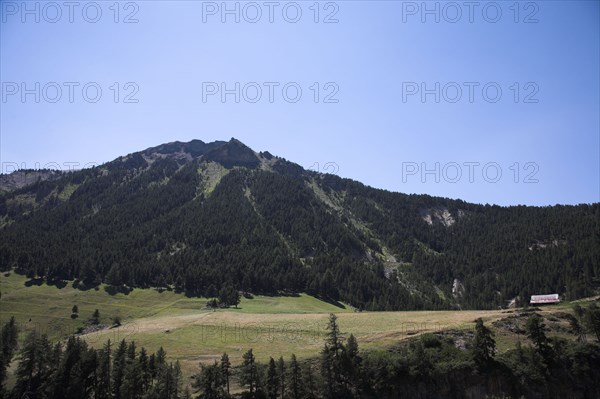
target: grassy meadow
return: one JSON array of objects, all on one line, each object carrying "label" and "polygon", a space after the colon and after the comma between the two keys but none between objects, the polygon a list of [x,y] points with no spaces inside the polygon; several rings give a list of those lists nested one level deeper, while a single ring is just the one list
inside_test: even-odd
[{"label": "grassy meadow", "polygon": [[[482,317],[487,325],[509,315],[503,310],[362,312],[356,312],[349,306],[337,306],[307,295],[280,297],[256,296],[251,299],[243,297],[238,308],[211,310],[205,309],[207,298],[189,298],[184,295],[170,291],[159,292],[153,289],[135,289],[129,293],[108,294],[102,285],[96,290],[80,291],[69,284],[61,288],[44,284],[26,286],[27,278],[13,273],[0,275],[0,322],[4,322],[14,315],[22,333],[21,339],[27,331],[35,330],[48,335],[52,341],[62,339],[87,326],[95,308],[100,310],[100,323],[107,328],[82,335],[92,346],[100,348],[108,338],[113,341],[132,340],[152,352],[163,346],[171,360],[179,359],[185,375],[189,376],[198,369],[198,362],[211,362],[225,352],[229,354],[233,364],[239,364],[243,353],[252,347],[259,362],[268,360],[269,356],[288,358],[294,352],[300,359],[317,355],[322,345],[329,313],[337,313],[341,332],[356,335],[361,349],[388,348],[403,339],[427,332],[473,329],[475,318]],[[515,341],[525,337],[503,331],[495,331],[500,352],[514,347]],[[544,308],[544,313],[568,309],[568,304]],[[111,328],[113,317],[121,317],[122,326]],[[70,316],[73,305],[79,308],[79,317],[74,319]]]}]

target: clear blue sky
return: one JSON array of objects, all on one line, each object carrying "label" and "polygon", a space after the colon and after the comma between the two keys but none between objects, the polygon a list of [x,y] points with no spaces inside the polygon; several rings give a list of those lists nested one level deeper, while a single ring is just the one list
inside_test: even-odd
[{"label": "clear blue sky", "polygon": [[[239,24],[233,14],[222,14],[222,2],[164,1],[121,2],[117,10],[113,2],[77,2],[73,9],[44,2],[9,2],[1,1],[1,161],[5,173],[16,163],[32,168],[53,162],[65,168],[65,163],[103,163],[125,154],[173,140],[226,140],[234,136],[257,151],[265,150],[306,166],[336,162],[337,174],[380,188],[409,193],[425,193],[481,203],[547,205],[600,201],[600,97],[599,1],[587,1],[495,2],[475,2],[472,9],[460,2],[424,2],[370,1],[304,2],[278,2],[270,8],[263,2],[227,2],[228,9],[239,8]],[[240,102],[236,104],[234,95],[209,94],[223,82],[231,90],[240,82]],[[302,97],[293,104],[296,87],[302,88]],[[273,101],[269,102],[269,82],[273,82]],[[256,85],[260,86],[263,94],[256,103]],[[318,82],[319,98],[316,103],[314,82]],[[282,95],[282,87],[289,82],[287,96]],[[96,103],[96,86],[103,91]],[[125,103],[125,95],[138,103]],[[433,172],[422,175],[423,166]],[[113,98],[119,86],[118,102]],[[422,88],[430,91],[422,98]]]}]

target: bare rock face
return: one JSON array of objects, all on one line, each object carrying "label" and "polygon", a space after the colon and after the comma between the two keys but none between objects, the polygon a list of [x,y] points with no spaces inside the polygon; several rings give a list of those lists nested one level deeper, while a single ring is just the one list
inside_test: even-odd
[{"label": "bare rock face", "polygon": [[[420,211],[422,219],[428,224],[432,225],[435,223],[439,223],[446,227],[452,226],[456,221],[456,219],[447,208],[439,207],[436,207],[428,209],[423,209]],[[463,210],[459,210],[456,217],[460,218],[466,215]]]},{"label": "bare rock face", "polygon": [[8,192],[16,190],[37,182],[59,178],[63,175],[63,172],[55,170],[43,169],[40,170],[25,169],[21,170],[18,170],[9,174],[0,174],[0,192]]},{"label": "bare rock face", "polygon": [[452,294],[454,298],[459,298],[463,295],[465,290],[464,286],[461,281],[455,278],[453,282],[452,293]]}]

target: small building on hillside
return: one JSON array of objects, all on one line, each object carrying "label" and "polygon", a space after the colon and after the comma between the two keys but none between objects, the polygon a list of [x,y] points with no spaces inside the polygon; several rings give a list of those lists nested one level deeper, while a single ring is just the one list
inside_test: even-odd
[{"label": "small building on hillside", "polygon": [[530,304],[534,305],[545,304],[558,303],[560,302],[559,295],[557,294],[549,294],[545,295],[532,295],[531,297]]}]

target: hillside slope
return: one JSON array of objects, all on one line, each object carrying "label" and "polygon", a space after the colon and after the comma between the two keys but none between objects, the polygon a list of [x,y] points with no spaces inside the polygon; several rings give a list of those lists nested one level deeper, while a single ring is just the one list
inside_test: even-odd
[{"label": "hillside slope", "polygon": [[369,309],[497,308],[516,297],[527,298],[529,294],[556,292],[573,299],[590,295],[600,284],[600,204],[546,207],[507,207],[474,205],[458,200],[418,195],[406,195],[368,187],[356,181],[308,171],[295,164],[265,152],[257,153],[237,140],[210,142],[168,143],[122,157],[102,165],[20,187],[0,194],[0,269],[53,280],[78,278],[83,289],[103,282],[117,286],[172,286],[193,296],[211,296],[224,285],[258,293],[305,292]]}]

